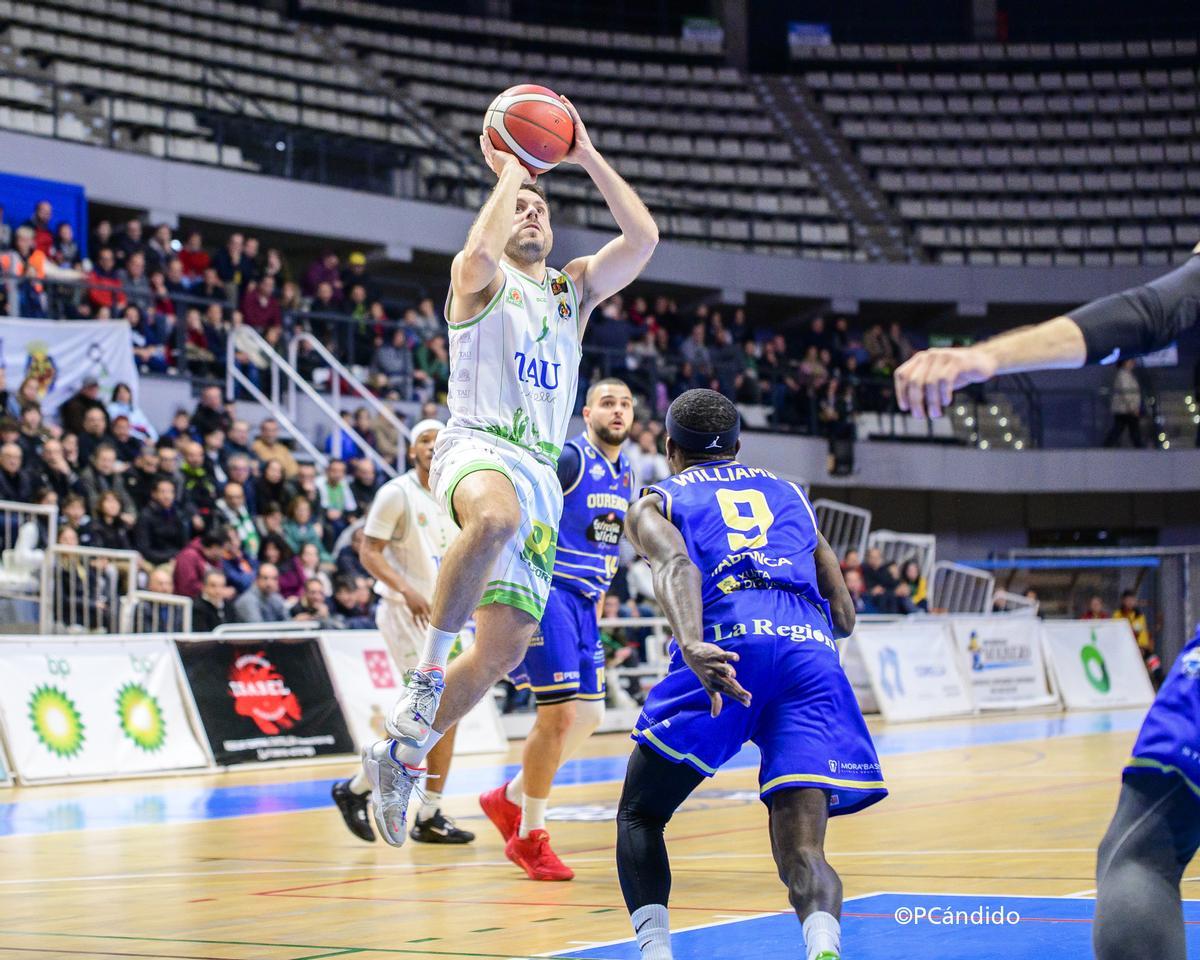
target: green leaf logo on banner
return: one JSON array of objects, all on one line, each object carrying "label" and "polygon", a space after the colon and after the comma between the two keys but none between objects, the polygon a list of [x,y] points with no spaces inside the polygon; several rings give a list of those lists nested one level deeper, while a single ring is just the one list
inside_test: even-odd
[{"label": "green leaf logo on banner", "polygon": [[142,685],[130,682],[121,687],[117,694],[116,703],[121,730],[136,746],[146,752],[155,752],[163,747],[166,737],[165,721],[160,704]]},{"label": "green leaf logo on banner", "polygon": [[62,758],[72,757],[81,751],[85,738],[85,729],[80,713],[68,695],[54,686],[42,685],[34,690],[29,701],[29,716],[34,731],[40,741],[48,750]]}]

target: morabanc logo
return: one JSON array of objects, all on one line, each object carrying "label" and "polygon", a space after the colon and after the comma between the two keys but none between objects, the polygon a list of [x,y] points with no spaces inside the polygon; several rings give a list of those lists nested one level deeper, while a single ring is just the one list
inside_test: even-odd
[{"label": "morabanc logo", "polygon": [[166,739],[166,725],[162,709],[156,698],[142,685],[130,682],[124,685],[117,691],[116,704],[120,729],[125,736],[144,752],[152,753],[162,748]]},{"label": "morabanc logo", "polygon": [[79,753],[85,741],[85,727],[77,707],[68,695],[57,687],[42,684],[34,690],[29,701],[29,716],[34,733],[45,748],[61,758],[70,758]]}]

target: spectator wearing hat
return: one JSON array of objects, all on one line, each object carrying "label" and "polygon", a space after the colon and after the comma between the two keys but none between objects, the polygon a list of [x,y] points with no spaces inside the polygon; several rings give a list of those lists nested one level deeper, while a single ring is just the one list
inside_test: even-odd
[{"label": "spectator wearing hat", "polygon": [[367,301],[374,301],[379,299],[378,286],[367,270],[367,259],[364,253],[360,251],[354,251],[347,257],[347,268],[341,273],[342,289],[349,292],[356,285],[363,287]]}]

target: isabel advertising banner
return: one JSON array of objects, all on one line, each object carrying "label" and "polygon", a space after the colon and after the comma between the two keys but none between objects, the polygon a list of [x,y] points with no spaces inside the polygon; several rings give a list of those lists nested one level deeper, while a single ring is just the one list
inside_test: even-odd
[{"label": "isabel advertising banner", "polygon": [[0,354],[12,390],[27,377],[36,379],[43,411],[54,411],[77,391],[86,377],[94,377],[99,383],[101,397],[107,404],[116,383],[128,383],[137,401],[138,379],[128,324],[88,321],[43,321],[5,318],[0,334]]},{"label": "isabel advertising banner", "polygon": [[176,641],[186,674],[214,759],[221,765],[354,753],[355,748],[316,639],[281,640],[239,637],[230,640]]},{"label": "isabel advertising banner", "polygon": [[[360,747],[386,736],[384,725],[386,715],[398,698],[404,684],[404,675],[395,662],[381,633],[377,631],[329,631],[321,634],[321,646],[355,743]],[[508,744],[494,700],[488,695],[460,721],[455,746],[455,755],[502,752],[507,750]]]},{"label": "isabel advertising banner", "polygon": [[964,669],[971,682],[974,704],[983,709],[1024,708],[1057,704],[1057,697],[1051,694],[1047,684],[1046,669],[1041,647],[1040,621],[1033,617],[994,617],[954,618],[952,628],[955,641]]},{"label": "isabel advertising banner", "polygon": [[1080,621],[1047,621],[1043,623],[1043,635],[1047,653],[1064,703],[1068,709],[1094,709],[1147,706],[1154,700],[1154,693],[1140,652],[1128,622],[1124,620],[1084,620]]},{"label": "isabel advertising banner", "polygon": [[948,624],[933,622],[866,624],[857,629],[854,636],[881,712],[887,721],[907,721],[965,714],[973,711],[969,688],[960,671]]},{"label": "isabel advertising banner", "polygon": [[17,775],[25,781],[83,777],[95,777],[207,766],[207,759],[189,721],[173,649],[168,639],[120,639],[78,642],[42,636],[33,642],[0,641],[0,704],[12,762]]}]

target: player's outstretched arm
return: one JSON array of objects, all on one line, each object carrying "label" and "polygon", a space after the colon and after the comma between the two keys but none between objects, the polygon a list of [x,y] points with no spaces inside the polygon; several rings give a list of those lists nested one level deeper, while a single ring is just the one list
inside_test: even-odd
[{"label": "player's outstretched arm", "polygon": [[1012,331],[971,347],[926,350],[916,354],[898,368],[894,376],[898,406],[918,416],[938,417],[951,402],[953,391],[969,384],[983,382],[996,375],[1045,369],[1073,368],[1151,352],[1169,345],[1184,331],[1200,322],[1200,256],[1194,256],[1171,272],[1144,285],[1093,301],[1069,313],[1038,325]]},{"label": "player's outstretched arm", "polygon": [[641,499],[630,508],[626,518],[625,532],[634,548],[650,562],[656,596],[671,626],[675,640],[687,665],[697,676],[711,698],[711,716],[716,717],[722,709],[722,693],[748,706],[752,695],[738,684],[733,663],[739,659],[738,654],[703,640],[701,578],[699,570],[691,560],[681,533],[662,515],[660,498],[655,494]]},{"label": "player's outstretched arm", "polygon": [[845,583],[838,558],[823,536],[818,533],[818,545],[814,553],[819,591],[829,604],[833,618],[833,626],[837,640],[846,637],[853,633],[856,621],[856,613],[853,600]]},{"label": "player's outstretched arm", "polygon": [[560,97],[575,122],[574,145],[563,161],[581,165],[595,183],[621,231],[621,235],[607,244],[594,255],[573,260],[565,268],[580,291],[580,321],[583,325],[596,305],[624,288],[636,278],[649,260],[658,242],[658,229],[648,209],[634,190],[599,153],[591,142],[577,111],[566,97]]},{"label": "player's outstretched arm", "polygon": [[495,150],[487,136],[481,136],[480,143],[485,161],[498,177],[497,183],[470,230],[462,251],[456,255],[452,264],[451,279],[453,290],[460,297],[476,294],[488,288],[497,278],[500,260],[513,227],[518,193],[522,185],[534,179],[512,154]]}]

